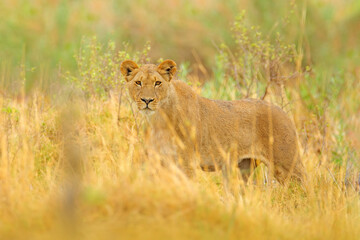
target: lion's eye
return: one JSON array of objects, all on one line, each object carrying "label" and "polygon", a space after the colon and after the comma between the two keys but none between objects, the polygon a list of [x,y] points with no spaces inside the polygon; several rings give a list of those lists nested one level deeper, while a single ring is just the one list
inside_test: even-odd
[{"label": "lion's eye", "polygon": [[135,81],[135,84],[139,86],[141,86],[141,81]]},{"label": "lion's eye", "polygon": [[157,86],[161,85],[161,81],[156,81],[155,84],[155,86]]}]

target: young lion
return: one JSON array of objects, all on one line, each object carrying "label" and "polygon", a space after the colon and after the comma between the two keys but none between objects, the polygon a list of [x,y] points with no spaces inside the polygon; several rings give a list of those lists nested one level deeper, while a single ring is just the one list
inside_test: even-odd
[{"label": "young lion", "polygon": [[[150,136],[146,139],[156,152],[176,160],[187,175],[192,176],[195,156],[203,170],[214,170],[218,168],[229,170],[229,166],[236,165],[244,172],[248,172],[254,159],[267,165],[271,173],[279,182],[283,183],[290,178],[295,178],[301,181],[305,175],[304,168],[300,159],[296,133],[295,129],[291,121],[284,111],[278,107],[262,100],[250,99],[231,101],[210,100],[197,95],[188,85],[181,81],[172,79],[177,69],[173,60],[166,60],[159,65],[147,64],[140,67],[134,62],[129,59],[121,63],[121,72],[125,77],[131,98],[135,101],[140,112],[147,116],[150,120]],[[247,180],[248,173],[242,175]]]}]

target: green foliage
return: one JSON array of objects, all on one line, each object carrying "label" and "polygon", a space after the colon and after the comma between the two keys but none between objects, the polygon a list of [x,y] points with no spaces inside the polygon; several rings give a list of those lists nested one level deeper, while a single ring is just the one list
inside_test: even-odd
[{"label": "green foliage", "polygon": [[[149,62],[148,54],[151,48],[149,43],[147,43],[143,50],[132,55],[131,55],[124,50],[118,50],[116,47],[115,42],[111,41],[104,45],[99,42],[95,36],[91,39],[83,39],[80,50],[75,57],[78,65],[78,74],[74,75],[67,71],[66,79],[74,83],[88,96],[92,95],[105,97],[109,95],[111,91],[118,91],[124,82],[121,75],[120,68],[121,62],[126,59],[131,59],[139,63],[139,64]],[[122,49],[126,49],[129,47],[125,44]]]},{"label": "green foliage", "polygon": [[[5,239],[29,238],[52,239],[68,239],[73,231],[75,237],[112,239],[116,236],[132,239],[141,239],[145,236],[156,239],[245,239],[250,237],[259,239],[359,239],[359,205],[358,191],[360,122],[359,39],[360,2],[356,0],[341,1],[319,0],[278,0],[274,1],[256,0],[210,0],[149,1],[57,0],[2,0],[0,4],[0,100],[1,104],[0,119],[2,126],[0,130],[0,236]],[[224,194],[221,172],[205,173],[197,169],[196,179],[187,179],[175,168],[165,168],[158,162],[148,158],[144,150],[142,125],[145,121],[132,107],[122,89],[125,80],[121,77],[119,66],[124,59],[132,59],[140,64],[159,62],[169,57],[178,64],[178,78],[196,86],[203,96],[215,99],[233,100],[245,97],[265,98],[285,108],[298,130],[302,159],[307,170],[310,191],[306,194],[295,185],[286,186],[262,184],[267,178],[265,165],[255,170],[257,185],[241,186],[242,194]],[[83,92],[81,96],[67,96],[68,89]],[[277,96],[289,103],[278,102]],[[236,182],[233,189],[240,189]],[[56,89],[55,94],[47,89]],[[205,71],[198,71],[200,65]]]},{"label": "green foliage", "polygon": [[[186,80],[191,70],[190,67],[190,63],[188,62],[183,62],[185,63],[181,63],[180,67],[179,67],[177,75],[179,79]],[[162,58],[161,60],[163,60]]]},{"label": "green foliage", "polygon": [[[221,86],[226,86],[231,89],[236,88],[239,92],[233,97],[264,97],[267,93],[267,88],[271,85],[276,85],[282,87],[286,81],[297,74],[295,62],[298,57],[294,44],[286,44],[277,31],[274,41],[273,39],[260,32],[260,27],[251,26],[247,23],[244,10],[236,19],[232,27],[233,38],[235,45],[234,49],[224,44],[220,45],[219,55],[216,57],[214,75],[216,89],[221,89]],[[219,95],[223,98],[223,94]]]},{"label": "green foliage", "polygon": [[[250,31],[268,34],[260,37],[267,42],[276,43],[277,31],[287,42],[296,44],[297,53],[302,57],[297,60],[303,65],[339,68],[350,65],[355,66],[360,63],[358,42],[360,35],[357,26],[360,14],[360,5],[357,0],[341,1],[295,1],[281,0],[270,2],[261,0],[251,1],[239,1],[235,0],[223,1],[182,1],[180,5],[175,2],[151,1],[111,1],[81,0],[75,1],[61,0],[53,2],[46,1],[6,0],[0,2],[0,49],[0,62],[5,63],[13,69],[22,64],[28,69],[37,68],[27,79],[29,88],[38,86],[44,74],[57,76],[59,71],[74,71],[78,67],[73,55],[81,44],[82,37],[96,36],[102,44],[111,41],[118,45],[124,41],[129,42],[134,49],[141,49],[149,39],[154,45],[150,55],[154,60],[162,57],[171,58],[179,62],[195,62],[191,52],[194,50],[209,70],[215,66],[214,57],[216,50],[213,46],[223,41],[232,51],[239,45],[233,41],[229,25],[242,9],[246,8],[248,21],[253,25],[260,26]],[[245,81],[249,81],[256,72],[247,70]],[[42,85],[51,85],[55,81],[61,81],[63,78],[53,78]],[[240,26],[238,33],[243,37],[250,33],[243,33]],[[253,43],[255,47],[261,47],[261,42]],[[4,81],[13,81],[10,77]],[[270,50],[263,54],[270,54]]]}]

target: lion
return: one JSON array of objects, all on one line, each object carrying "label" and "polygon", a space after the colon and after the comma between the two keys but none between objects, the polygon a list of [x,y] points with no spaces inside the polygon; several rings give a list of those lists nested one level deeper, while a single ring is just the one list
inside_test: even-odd
[{"label": "lion", "polygon": [[268,167],[270,175],[275,177],[278,182],[283,183],[290,179],[304,180],[305,170],[300,158],[299,149],[296,130],[291,120],[281,108],[262,100],[252,99],[245,99],[232,101],[212,100],[200,96],[188,85],[182,81],[173,79],[177,69],[174,60],[166,60],[157,66],[153,64],[146,64],[139,67],[134,61],[126,60],[121,63],[120,69],[125,78],[130,97],[136,103],[138,110],[148,118],[150,130],[146,143],[159,154],[174,159],[188,176],[193,176],[194,168],[199,166],[206,171],[214,171],[220,168],[225,174],[233,165],[240,169],[244,180],[247,181],[252,167],[256,167],[258,162],[262,162]]}]

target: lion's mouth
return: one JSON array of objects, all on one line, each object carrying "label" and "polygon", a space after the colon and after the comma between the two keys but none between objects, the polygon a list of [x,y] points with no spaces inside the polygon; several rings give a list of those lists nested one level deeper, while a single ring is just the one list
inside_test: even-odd
[{"label": "lion's mouth", "polygon": [[152,109],[148,107],[147,107],[140,109],[140,113],[142,113],[144,115],[149,116],[153,114],[154,112],[155,114],[155,110]]},{"label": "lion's mouth", "polygon": [[141,109],[140,108],[140,112],[144,113],[145,114],[150,114],[154,113],[155,110],[151,108],[150,109],[147,105],[147,107],[145,107]]},{"label": "lion's mouth", "polygon": [[140,110],[145,111],[155,111],[147,106],[144,108]]}]

